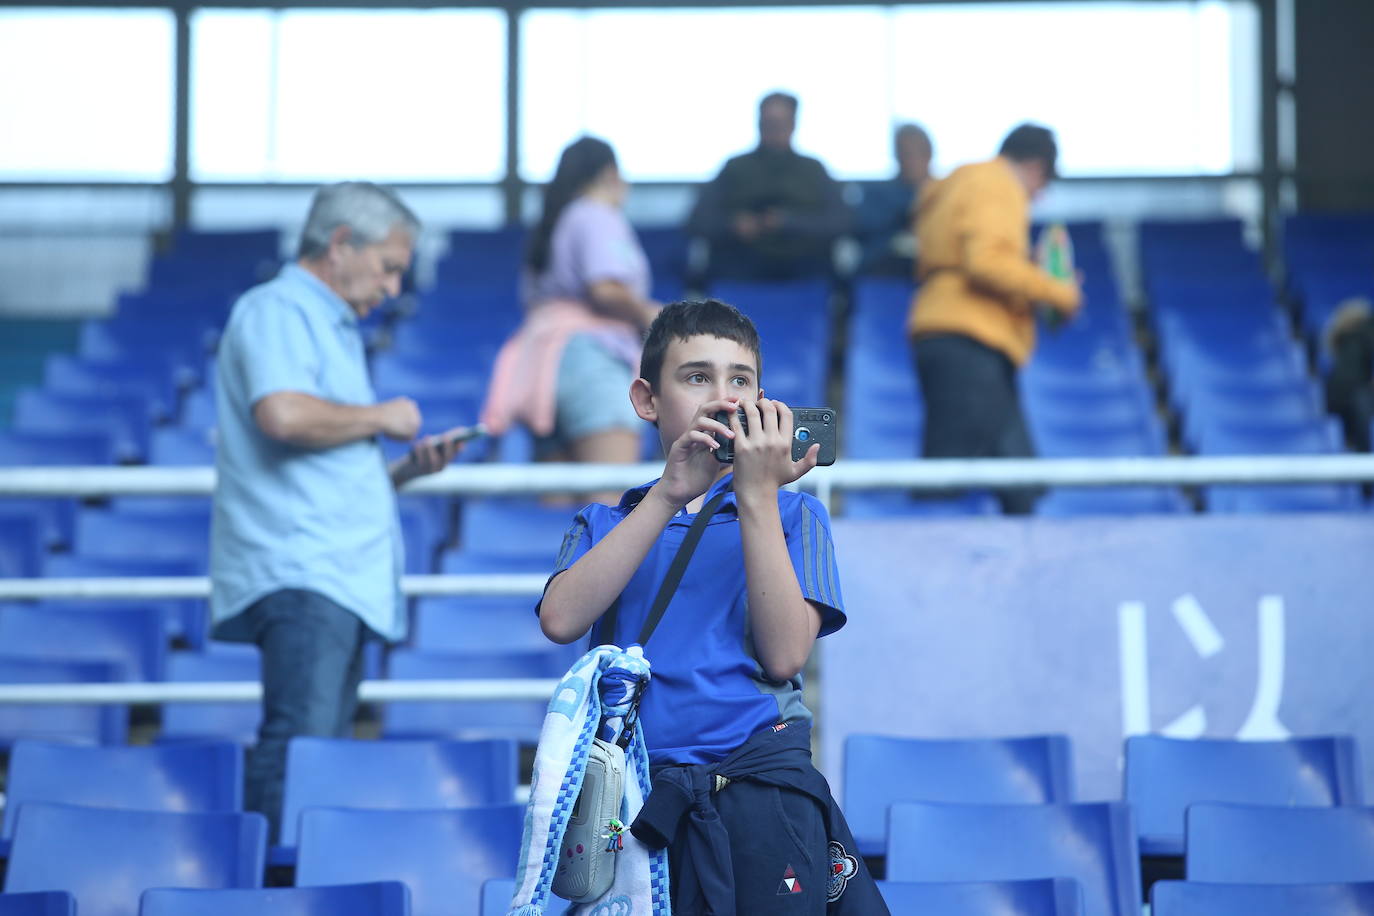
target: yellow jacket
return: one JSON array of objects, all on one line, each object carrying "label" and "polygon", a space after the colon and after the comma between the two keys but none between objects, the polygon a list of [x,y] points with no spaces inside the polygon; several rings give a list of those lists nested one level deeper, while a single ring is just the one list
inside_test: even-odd
[{"label": "yellow jacket", "polygon": [[1035,343],[1034,304],[1042,303],[1071,315],[1081,306],[1078,286],[1052,278],[1029,258],[1029,196],[1004,159],[1000,158],[963,166],[939,182],[928,182],[921,195],[916,224],[919,257],[918,278],[924,282],[914,299],[906,330],[913,336],[953,333],[968,336],[1007,355],[1017,366],[1027,362]]}]

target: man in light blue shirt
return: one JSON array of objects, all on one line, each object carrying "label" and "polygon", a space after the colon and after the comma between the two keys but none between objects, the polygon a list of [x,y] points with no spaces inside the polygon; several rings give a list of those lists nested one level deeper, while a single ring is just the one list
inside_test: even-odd
[{"label": "man in light blue shirt", "polygon": [[395,294],[411,261],[419,221],[395,195],[375,185],[353,181],[318,190],[303,232],[298,261],[284,267],[278,277],[245,293],[234,306],[217,353],[219,436],[211,554],[212,616],[216,638],[257,643],[262,653],[264,715],[258,743],[247,759],[246,807],[266,814],[277,834],[287,742],[295,735],[349,736],[366,642],[373,635],[393,642],[406,636],[406,615],[399,585],[404,553],[393,490],[408,480],[443,468],[458,450],[447,433],[421,440],[407,456],[387,466],[377,437],[411,440],[421,427],[420,410],[408,397],[377,403],[368,374],[359,320]]}]

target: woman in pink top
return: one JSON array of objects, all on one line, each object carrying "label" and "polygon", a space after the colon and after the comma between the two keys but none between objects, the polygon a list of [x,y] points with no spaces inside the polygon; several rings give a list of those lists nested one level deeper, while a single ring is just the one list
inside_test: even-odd
[{"label": "woman in pink top", "polygon": [[514,421],[528,426],[537,437],[536,454],[540,460],[622,463],[638,461],[643,426],[628,398],[630,383],[636,377],[643,334],[659,308],[648,299],[650,280],[647,258],[622,210],[628,188],[618,169],[613,149],[602,140],[585,136],[564,149],[553,179],[545,189],[542,215],[528,242],[522,289],[527,318],[499,354],[483,420],[498,433]]}]

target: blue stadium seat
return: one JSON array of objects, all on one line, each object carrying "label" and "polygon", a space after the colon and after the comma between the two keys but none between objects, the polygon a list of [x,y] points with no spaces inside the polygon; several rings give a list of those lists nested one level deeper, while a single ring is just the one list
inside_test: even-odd
[{"label": "blue stadium seat", "polygon": [[[212,382],[206,386],[189,392],[182,404],[181,423],[182,427],[189,430],[207,431],[216,428],[218,421],[215,394]],[[212,379],[213,374],[206,372]]]},{"label": "blue stadium seat", "polygon": [[[227,702],[223,703],[163,703],[159,741],[203,740],[207,738],[224,739],[243,745],[255,743],[261,719],[261,704],[252,702]],[[168,653],[165,679],[170,682],[258,682],[261,678],[260,656],[256,646],[239,644],[209,643],[212,648],[203,652],[180,651]]]},{"label": "blue stadium seat", "polygon": [[[81,556],[70,554],[52,554],[44,558],[43,576],[54,578],[183,577],[204,574],[204,568],[187,560],[134,557]],[[101,607],[141,607],[160,611],[168,636],[185,638],[192,647],[203,645],[208,618],[205,600],[195,599],[139,599],[135,601],[101,601]]]},{"label": "blue stadium seat", "polygon": [[551,571],[564,536],[571,526],[578,507],[546,505],[531,499],[509,498],[468,498],[460,504],[458,547],[465,553],[482,557],[542,559],[546,562],[545,570]]},{"label": "blue stadium seat", "polygon": [[1339,884],[1228,884],[1165,880],[1151,886],[1151,916],[1322,916],[1366,916],[1374,911],[1374,881]]},{"label": "blue stadium seat", "polygon": [[197,508],[186,512],[148,514],[104,508],[82,507],[77,516],[74,551],[82,557],[139,560],[163,560],[184,562],[200,575],[208,572],[211,507],[209,500],[201,499]]},{"label": "blue stadium seat", "polygon": [[276,261],[281,255],[281,234],[279,230],[270,228],[237,230],[194,230],[182,228],[176,231],[171,241],[171,250],[175,257],[185,259],[241,261]]},{"label": "blue stadium seat", "polygon": [[[130,714],[127,705],[28,705],[0,704],[0,747],[6,747],[21,739],[89,741],[113,745],[126,743]],[[0,684],[21,684],[109,683],[122,680],[122,673],[114,664],[107,662],[61,660],[39,660],[0,653]]]},{"label": "blue stadium seat", "polygon": [[75,899],[66,891],[37,891],[25,893],[10,893],[0,894],[0,916],[76,916]]},{"label": "blue stadium seat", "polygon": [[152,410],[146,398],[136,395],[64,395],[28,387],[18,394],[14,406],[13,428],[20,431],[58,433],[62,434],[100,432],[111,437],[115,454],[120,461],[142,461],[147,454],[150,435]]},{"label": "blue stadium seat", "polygon": [[214,438],[206,428],[189,428],[161,427],[153,430],[150,442],[149,464],[165,466],[214,466],[216,460]]},{"label": "blue stadium seat", "polygon": [[1085,916],[1139,916],[1142,896],[1136,835],[1129,805],[1120,802],[1029,805],[989,805],[904,802],[890,806],[886,879],[905,881],[961,881],[1014,880],[1056,876],[1076,878],[1084,889]]},{"label": "blue stadium seat", "polygon": [[12,747],[1,838],[7,845],[13,836],[16,817],[21,805],[36,802],[169,812],[238,812],[242,809],[243,763],[241,747],[228,743],[201,743],[164,746],[98,747],[21,740]]},{"label": "blue stadium seat", "polygon": [[1189,881],[1266,884],[1359,882],[1374,881],[1374,808],[1350,806],[1318,807],[1259,806],[1196,802],[1188,807],[1185,820],[1186,871]]},{"label": "blue stadium seat", "polygon": [[952,496],[939,495],[915,496],[902,492],[864,491],[845,494],[842,515],[849,519],[872,518],[957,518],[1000,514],[1000,507],[995,497],[987,491],[980,490]]},{"label": "blue stadium seat", "polygon": [[151,887],[260,888],[264,866],[266,821],[257,813],[175,813],[105,809],[29,802],[19,811],[5,885],[6,892],[58,889],[72,893],[82,916],[129,916],[135,912],[139,893]]},{"label": "blue stadium seat", "polygon": [[[635,230],[648,261],[654,286],[659,287],[671,284],[680,290],[686,279],[688,270],[689,238],[680,226],[641,227]],[[660,299],[657,301],[673,301],[670,299]]]},{"label": "blue stadium seat", "polygon": [[[486,880],[482,887],[482,900],[479,916],[507,916],[515,890],[515,883],[513,879],[494,878]],[[572,904],[565,900],[550,894],[548,904],[542,912],[547,916],[563,916]]]},{"label": "blue stadium seat", "polygon": [[[141,301],[121,297],[121,310],[114,319],[83,322],[78,352],[82,359],[136,365],[143,363],[156,364],[176,385],[185,386],[203,378],[207,349],[216,336],[214,328],[221,319],[218,315],[182,314],[139,314]],[[179,300],[168,307],[186,308],[189,303]],[[218,311],[224,312],[224,305],[217,305]],[[216,306],[203,306],[208,310]]]},{"label": "blue stadium seat", "polygon": [[878,887],[892,914],[938,914],[942,916],[1080,916],[1084,911],[1082,890],[1077,881],[1069,878],[1046,878],[1012,881],[964,882],[914,882],[878,881]]},{"label": "blue stadium seat", "polygon": [[98,396],[110,393],[143,397],[148,405],[153,420],[164,423],[175,416],[179,406],[179,382],[175,369],[160,359],[98,360],[66,354],[52,354],[46,361],[43,387],[50,392],[79,397]]},{"label": "blue stadium seat", "polygon": [[35,514],[8,511],[0,506],[0,578],[25,578],[38,576],[41,568],[41,559],[45,547],[42,519]]},{"label": "blue stadium seat", "polygon": [[111,464],[118,460],[109,433],[78,430],[68,432],[0,430],[0,466],[82,466]]},{"label": "blue stadium seat", "polygon": [[468,398],[475,405],[484,394],[491,369],[490,362],[476,363],[456,358],[452,352],[441,354],[411,355],[394,351],[378,355],[372,363],[372,376],[375,389],[389,396],[403,395],[422,400],[427,397],[448,398]]},{"label": "blue stadium seat", "polygon": [[1157,514],[1176,514],[1190,512],[1191,508],[1179,489],[1170,487],[1143,487],[1052,488],[1037,502],[1035,514],[1044,517],[1113,516]]},{"label": "blue stadium seat", "polygon": [[[415,610],[413,646],[426,651],[492,653],[548,650],[551,644],[541,631],[534,609],[536,599],[530,596],[522,597],[439,596],[418,598]],[[531,562],[525,571],[546,574],[549,570]],[[489,569],[493,573],[503,570]]]},{"label": "blue stadium seat", "polygon": [[286,849],[296,846],[300,815],[304,809],[335,806],[372,809],[443,809],[507,803],[513,799],[516,783],[516,747],[513,741],[498,739],[467,741],[372,741],[299,737],[290,741],[284,787],[281,843]]},{"label": "blue stadium seat", "polygon": [[1158,735],[1128,737],[1125,746],[1124,798],[1134,806],[1140,833],[1140,851],[1146,855],[1182,855],[1184,851],[1184,813],[1193,802],[1224,802],[1263,805],[1331,806],[1364,804],[1360,783],[1361,770],[1355,740],[1348,736],[1297,738],[1279,741],[1250,741],[1215,739],[1178,740]]},{"label": "blue stadium seat", "polygon": [[895,802],[914,801],[973,803],[1057,803],[1074,801],[1070,740],[1062,735],[974,739],[928,739],[873,735],[851,735],[845,741],[843,779],[844,809],[860,853],[880,856],[885,848],[888,807]]},{"label": "blue stadium seat", "polygon": [[[383,735],[389,738],[471,738],[503,737],[533,745],[537,741],[547,709],[547,698],[536,700],[495,700],[478,703],[409,701],[388,703],[384,715]],[[574,645],[571,650],[549,645],[543,651],[501,652],[481,649],[469,652],[426,652],[402,650],[391,653],[389,661],[389,677],[394,680],[535,678],[540,679],[559,679],[585,649],[585,645]]]},{"label": "blue stadium seat", "polygon": [[112,609],[91,601],[90,609],[54,608],[42,605],[0,604],[0,644],[7,655],[42,660],[106,662],[114,666],[123,681],[160,681],[163,676],[166,654],[166,637],[162,618],[157,611],[130,607]]},{"label": "blue stadium seat", "polygon": [[398,880],[361,884],[349,884],[307,888],[279,887],[251,890],[232,889],[224,890],[161,888],[144,891],[137,916],[277,916],[411,916],[409,889]]},{"label": "blue stadium seat", "polygon": [[305,812],[301,818],[300,854],[295,877],[298,887],[362,881],[403,880],[410,889],[414,916],[479,916],[482,883],[490,878],[513,877],[519,856],[524,805],[506,804],[444,810],[397,810],[387,811],[317,808]]}]

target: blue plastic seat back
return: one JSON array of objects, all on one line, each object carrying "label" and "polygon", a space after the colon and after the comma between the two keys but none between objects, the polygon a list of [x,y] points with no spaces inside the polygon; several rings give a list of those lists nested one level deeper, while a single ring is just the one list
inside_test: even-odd
[{"label": "blue plastic seat back", "polygon": [[888,807],[895,802],[912,801],[975,803],[1021,803],[1034,804],[1073,801],[1072,755],[1068,738],[1060,735],[975,739],[927,739],[872,735],[851,735],[845,741],[843,787],[844,809],[859,850],[866,855],[882,854],[885,847]]},{"label": "blue plastic seat back", "polygon": [[18,807],[29,802],[47,802],[96,807],[181,812],[236,812],[242,810],[242,748],[228,742],[154,746],[96,747],[20,740],[11,752],[3,825],[0,837],[11,839]]},{"label": "blue plastic seat back", "polygon": [[296,846],[299,816],[307,808],[339,806],[368,809],[443,809],[507,803],[513,799],[517,775],[517,756],[514,741],[499,739],[464,741],[359,741],[344,739],[296,737],[289,744],[283,799],[281,838],[283,847]]},{"label": "blue plastic seat back", "polygon": [[138,559],[145,558],[184,561],[201,574],[208,572],[210,524],[211,511],[209,501],[203,501],[198,509],[186,512],[148,514],[102,508],[84,507],[78,512],[75,551],[82,556]]},{"label": "blue plastic seat back", "polygon": [[0,916],[76,916],[75,898],[65,891],[36,891],[24,893],[10,893],[0,894]]},{"label": "blue plastic seat back", "polygon": [[[484,737],[504,737],[531,744],[537,741],[548,706],[547,697],[533,700],[492,700],[479,703],[406,701],[386,704],[383,734],[389,737],[469,738]],[[548,645],[540,651],[502,652],[483,650],[464,652],[397,651],[390,654],[389,675],[392,680],[532,678],[537,679],[559,679],[585,649],[585,645],[558,647]]]},{"label": "blue plastic seat back", "polygon": [[[107,744],[123,744],[128,736],[129,710],[127,705],[40,705],[0,704],[0,748],[23,738],[84,741]],[[34,659],[5,654],[0,656],[0,684],[25,684],[106,683],[124,680],[122,672],[114,663],[83,660]]]},{"label": "blue plastic seat back", "polygon": [[1374,911],[1374,881],[1337,884],[1225,884],[1185,881],[1160,881],[1151,886],[1151,916],[1323,916],[1366,916]]},{"label": "blue plastic seat back", "polygon": [[111,438],[115,454],[119,460],[141,461],[147,454],[152,411],[147,399],[138,395],[65,395],[34,388],[21,390],[14,403],[13,428],[19,430],[68,434],[94,431],[104,433]]},{"label": "blue plastic seat back", "polygon": [[305,888],[293,887],[277,887],[251,890],[241,889],[218,890],[163,888],[144,891],[137,916],[301,916],[411,916],[409,892],[405,884],[395,881],[378,882]]},{"label": "blue plastic seat back", "polygon": [[214,439],[206,429],[163,427],[154,430],[150,442],[149,464],[165,466],[214,466],[216,460]]},{"label": "blue plastic seat back", "polygon": [[[204,573],[203,567],[198,569],[196,563],[188,560],[140,556],[130,557],[86,556],[74,554],[52,554],[44,558],[44,576],[55,578],[168,577],[186,577]],[[194,647],[203,643],[208,614],[204,599],[138,599],[137,606],[158,611],[161,615],[168,635],[185,637]],[[124,602],[112,602],[105,606],[126,606]]]},{"label": "blue plastic seat back", "polygon": [[[222,703],[164,703],[162,709],[160,740],[181,740],[210,738],[223,738],[244,746],[256,741],[261,718],[261,702],[227,702]],[[233,644],[218,644],[211,651],[201,652],[180,651],[168,653],[166,679],[172,682],[260,681],[260,656],[256,647]]]},{"label": "blue plastic seat back", "polygon": [[542,633],[534,609],[536,598],[532,596],[436,596],[419,598],[416,605],[413,643],[416,648],[428,651],[441,651],[501,653],[549,650],[550,642]]},{"label": "blue plastic seat back", "polygon": [[878,881],[878,887],[892,914],[938,914],[942,916],[1080,916],[1083,912],[1082,891],[1077,881],[1069,878],[1047,878],[1013,881],[963,882],[918,882]]},{"label": "blue plastic seat back", "polygon": [[67,432],[0,430],[0,466],[41,466],[46,465],[69,466],[99,465],[112,463],[117,459],[109,433],[87,430],[75,430]]},{"label": "blue plastic seat back", "polygon": [[1191,508],[1178,487],[1134,487],[1082,488],[1053,488],[1036,504],[1035,514],[1045,517],[1112,516],[1158,514],[1176,514],[1190,512]]},{"label": "blue plastic seat back", "polygon": [[166,639],[163,621],[158,611],[136,608],[107,609],[94,602],[88,610],[55,609],[38,605],[0,605],[0,645],[5,653],[38,659],[85,660],[112,663],[120,672],[123,680],[157,681],[162,679],[165,667]]},{"label": "blue plastic seat back", "polygon": [[1248,741],[1217,739],[1178,740],[1157,735],[1128,737],[1125,747],[1124,799],[1134,805],[1140,833],[1141,853],[1148,855],[1183,855],[1184,811],[1194,802],[1229,802],[1246,804],[1327,806],[1363,804],[1359,760],[1355,739],[1345,736],[1298,738],[1281,741]]},{"label": "blue plastic seat back", "polygon": [[486,557],[501,557],[539,559],[546,563],[545,570],[551,572],[564,536],[571,526],[578,508],[564,506],[551,506],[525,499],[473,498],[461,502],[458,545],[463,552]]},{"label": "blue plastic seat back", "polygon": [[904,802],[890,807],[887,858],[887,879],[909,881],[957,881],[1016,880],[1052,876],[1076,878],[1084,890],[1085,916],[1140,916],[1141,896],[1137,840],[1129,805],[1120,802],[1034,805],[992,805]]},{"label": "blue plastic seat back", "polygon": [[[507,916],[515,891],[515,883],[513,879],[496,878],[487,880],[482,887],[482,900],[479,916]],[[546,916],[563,916],[571,905],[568,901],[550,894],[548,904],[543,911]]]},{"label": "blue plastic seat back", "polygon": [[142,890],[155,887],[260,888],[265,864],[266,820],[257,813],[175,813],[105,809],[29,802],[19,810],[5,884],[5,891],[64,890],[75,896],[81,916],[128,916],[134,912]]},{"label": "blue plastic seat back", "polygon": [[301,844],[295,879],[298,887],[362,881],[401,880],[410,888],[414,916],[477,916],[480,910],[482,882],[492,878],[513,878],[519,857],[524,805],[508,804],[446,810],[374,811],[319,807],[305,812],[301,819]]},{"label": "blue plastic seat back", "polygon": [[43,535],[43,520],[35,514],[16,512],[11,513],[0,507],[0,578],[22,578],[38,576],[41,568],[41,558],[46,545]]},{"label": "blue plastic seat back", "polygon": [[1185,860],[1188,880],[1230,883],[1310,883],[1374,881],[1374,808],[1353,806],[1305,807],[1242,805],[1201,802],[1188,807],[1185,817]]},{"label": "blue plastic seat back", "polygon": [[114,360],[97,360],[65,354],[53,354],[47,358],[43,385],[50,392],[80,396],[98,396],[108,393],[136,395],[147,400],[154,419],[165,421],[174,417],[179,401],[179,387],[182,380],[175,367],[160,359],[137,358]]}]

